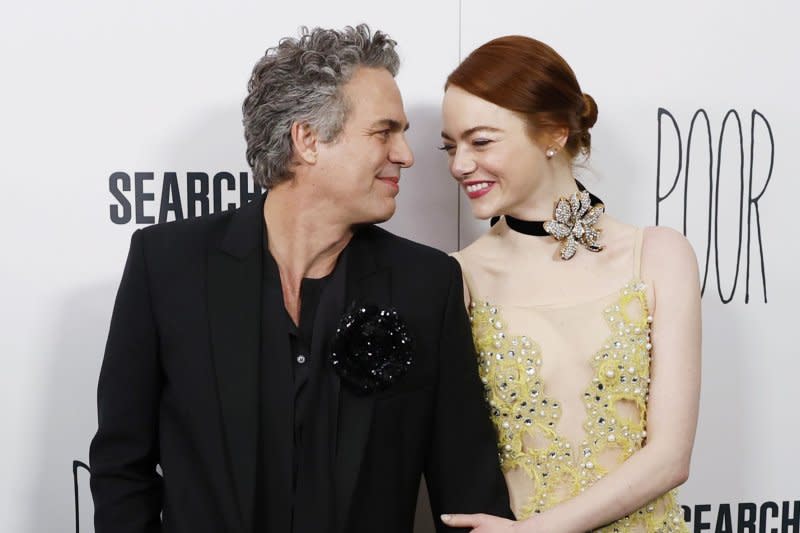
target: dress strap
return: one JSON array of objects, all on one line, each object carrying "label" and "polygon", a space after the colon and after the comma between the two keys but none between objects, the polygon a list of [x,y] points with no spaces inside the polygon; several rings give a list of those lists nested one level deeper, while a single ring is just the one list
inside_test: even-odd
[{"label": "dress strap", "polygon": [[472,278],[466,266],[465,262],[462,257],[460,252],[454,252],[450,255],[457,260],[460,265],[464,282],[467,288],[468,292],[470,296],[470,301],[475,302],[479,301]]},{"label": "dress strap", "polygon": [[637,228],[636,230],[633,255],[634,253],[633,277],[637,279],[641,279],[641,261],[643,237],[644,228]]}]

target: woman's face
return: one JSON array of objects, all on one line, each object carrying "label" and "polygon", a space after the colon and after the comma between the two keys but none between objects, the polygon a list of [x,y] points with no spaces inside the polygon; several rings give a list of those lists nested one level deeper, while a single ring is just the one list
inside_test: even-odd
[{"label": "woman's face", "polygon": [[482,99],[456,86],[451,86],[446,90],[443,102],[443,114],[442,149],[447,153],[450,172],[469,198],[474,216],[485,220],[495,215],[525,213],[526,203],[531,202],[533,194],[547,169],[548,163],[544,151],[547,147],[542,147],[530,137],[527,121],[519,114]]}]

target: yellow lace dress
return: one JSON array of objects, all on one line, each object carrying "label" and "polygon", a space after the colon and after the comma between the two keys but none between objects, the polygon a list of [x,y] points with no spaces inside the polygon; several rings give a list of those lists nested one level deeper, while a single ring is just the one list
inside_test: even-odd
[{"label": "yellow lace dress", "polygon": [[[650,377],[650,331],[652,320],[648,306],[646,286],[639,278],[641,233],[638,229],[635,240],[633,279],[626,285],[601,298],[575,304],[541,305],[506,305],[479,297],[467,262],[459,255],[472,300],[469,311],[474,339],[479,359],[479,370],[498,437],[500,461],[507,481],[513,509],[518,520],[546,510],[586,489],[641,448],[646,440],[646,410]],[[603,532],[688,532],[674,491],[670,491],[633,513],[599,530]],[[550,393],[549,384],[554,383],[554,390],[567,391],[577,376],[583,388],[560,398]],[[545,368],[550,366],[549,382],[542,377]],[[568,421],[561,420],[565,410],[572,414]],[[559,379],[565,373],[571,374],[571,379]]]}]

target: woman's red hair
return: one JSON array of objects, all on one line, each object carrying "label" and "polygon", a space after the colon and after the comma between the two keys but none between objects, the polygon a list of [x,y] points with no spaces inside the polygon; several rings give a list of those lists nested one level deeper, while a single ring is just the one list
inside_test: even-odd
[{"label": "woman's red hair", "polygon": [[454,85],[478,97],[525,116],[528,121],[534,136],[542,132],[566,128],[569,134],[564,149],[573,157],[580,153],[588,155],[591,145],[589,130],[597,120],[597,107],[593,97],[583,93],[571,68],[562,57],[549,46],[537,40],[523,36],[505,36],[490,41],[473,51],[448,77],[445,88]]}]

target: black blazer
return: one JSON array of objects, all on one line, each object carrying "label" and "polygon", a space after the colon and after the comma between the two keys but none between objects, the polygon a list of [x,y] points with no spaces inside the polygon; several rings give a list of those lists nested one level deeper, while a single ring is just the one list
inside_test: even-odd
[{"label": "black blazer", "polygon": [[[153,226],[135,232],[115,304],[98,387],[98,430],[89,450],[96,533],[156,532],[185,533],[251,533],[253,520],[258,428],[258,362],[260,354],[262,248],[263,198],[236,210],[192,220]],[[499,468],[495,436],[483,397],[465,306],[459,264],[440,252],[393,235],[376,226],[358,229],[349,246],[345,282],[328,289],[317,310],[312,357],[325,357],[328,343],[347,305],[354,300],[397,308],[415,341],[415,361],[406,376],[383,392],[357,397],[337,379],[331,403],[338,427],[334,468],[337,532],[411,532],[420,476],[424,471],[438,530],[454,531],[441,525],[437,514],[483,512],[511,517],[504,480]],[[292,427],[266,429],[273,450],[292,445]],[[293,397],[276,390],[274,409]]]}]

